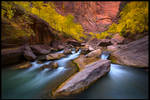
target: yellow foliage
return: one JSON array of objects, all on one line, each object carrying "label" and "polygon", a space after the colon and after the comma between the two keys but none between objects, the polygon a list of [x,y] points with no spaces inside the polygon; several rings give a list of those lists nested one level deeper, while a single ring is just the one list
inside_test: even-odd
[{"label": "yellow foliage", "polygon": [[144,31],[148,31],[148,2],[146,1],[133,1],[135,2],[131,1],[133,2],[128,3],[123,9],[120,14],[121,15],[121,19],[119,20],[119,24],[117,24],[113,23],[106,32],[111,33],[120,33],[122,35],[126,35],[128,33],[133,34],[142,33]]},{"label": "yellow foliage", "polygon": [[79,38],[84,37],[84,38],[86,37],[83,33],[84,30],[83,29],[81,25],[77,23],[74,22],[74,16],[73,16],[70,14],[66,15],[68,16],[63,16],[56,12],[55,7],[55,6],[52,2],[48,2],[44,3],[43,1],[38,2],[40,1],[32,1],[31,3],[29,2],[28,1],[27,4],[25,4],[26,3],[25,1],[24,3],[24,4],[20,3],[18,1],[17,5],[18,4],[22,6],[22,5],[27,5],[28,5],[28,7],[26,9],[25,6],[23,6],[27,11],[28,9],[29,11],[29,6],[30,5],[32,5],[32,7],[30,7],[31,11],[30,12],[36,15],[37,15],[44,20],[48,22],[51,27],[59,31],[61,32],[59,33],[65,33],[64,35],[66,34],[80,41],[81,39]]},{"label": "yellow foliage", "polygon": [[98,33],[94,33],[90,32],[88,33],[92,36],[90,38],[105,39],[108,35],[110,38],[110,34],[106,32]]}]

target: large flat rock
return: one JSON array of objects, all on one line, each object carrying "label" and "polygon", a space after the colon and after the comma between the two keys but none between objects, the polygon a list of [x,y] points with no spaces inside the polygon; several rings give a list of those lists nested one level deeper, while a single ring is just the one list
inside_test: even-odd
[{"label": "large flat rock", "polygon": [[144,38],[128,43],[125,47],[118,50],[112,53],[110,59],[112,59],[113,63],[116,63],[124,65],[139,67],[148,67],[148,36],[145,36]]},{"label": "large flat rock", "polygon": [[99,60],[95,62],[90,64],[86,65],[86,67],[83,67],[85,68],[81,70],[73,76],[71,77],[57,88],[56,91],[53,92],[53,96],[61,96],[73,94],[80,92],[87,88],[88,86],[99,78],[103,76],[105,74],[110,71],[110,63],[112,63],[108,60]]}]

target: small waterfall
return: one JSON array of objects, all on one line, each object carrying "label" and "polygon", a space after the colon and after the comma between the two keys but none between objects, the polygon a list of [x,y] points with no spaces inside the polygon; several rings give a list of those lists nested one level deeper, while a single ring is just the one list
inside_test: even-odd
[{"label": "small waterfall", "polygon": [[105,60],[108,59],[110,52],[106,51],[103,51],[100,58]]}]

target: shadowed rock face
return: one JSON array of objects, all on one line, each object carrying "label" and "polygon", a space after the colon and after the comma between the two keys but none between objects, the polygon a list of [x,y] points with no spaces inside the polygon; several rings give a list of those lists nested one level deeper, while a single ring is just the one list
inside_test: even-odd
[{"label": "shadowed rock face", "polygon": [[99,78],[101,77],[108,72],[109,72],[110,68],[110,61],[108,60],[99,60],[91,64],[87,65],[86,66],[86,67],[79,72],[74,75],[74,76],[69,79],[58,88],[53,94],[55,96],[59,96],[68,95],[80,92],[81,91],[88,87],[88,86]]},{"label": "shadowed rock face", "polygon": [[93,2],[89,1],[83,2],[79,1],[81,2],[54,2],[57,12],[63,15],[68,15],[66,14],[70,13],[75,17],[75,21],[79,22],[83,27],[85,31],[90,32],[101,32],[106,30],[108,25],[112,24],[112,22],[116,20],[116,17],[119,11],[120,5],[120,1],[113,2],[109,1],[108,2],[104,1],[99,1]]},{"label": "shadowed rock face", "polygon": [[20,62],[23,61],[24,57],[23,56],[23,45],[22,47],[7,49],[2,49],[1,52],[2,61],[1,59],[2,63],[2,66],[10,65],[11,64],[15,64]]},{"label": "shadowed rock face", "polygon": [[148,67],[148,36],[145,36],[144,38],[131,42],[128,44],[123,47],[125,48],[122,48],[116,51],[111,54],[111,58],[114,63],[116,63],[130,66],[141,67]]}]

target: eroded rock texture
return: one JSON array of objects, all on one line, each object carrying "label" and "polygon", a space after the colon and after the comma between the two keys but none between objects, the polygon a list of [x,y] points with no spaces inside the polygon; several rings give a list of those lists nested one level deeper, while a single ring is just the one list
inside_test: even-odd
[{"label": "eroded rock texture", "polygon": [[116,63],[130,66],[141,67],[148,67],[148,54],[149,56],[148,51],[148,36],[145,36],[144,38],[131,42],[123,47],[116,51],[111,54],[111,58],[114,63]]},{"label": "eroded rock texture", "polygon": [[112,22],[116,21],[116,17],[119,11],[120,7],[120,1],[113,2],[109,1],[98,1],[94,2],[88,1],[84,2],[78,1],[80,2],[54,2],[55,6],[56,4],[56,9],[58,12],[59,13],[63,15],[66,15],[70,13],[75,17],[75,21],[80,23],[83,27],[85,31],[90,32],[101,32],[106,30],[108,25],[112,24]]}]

